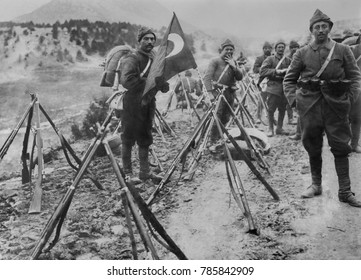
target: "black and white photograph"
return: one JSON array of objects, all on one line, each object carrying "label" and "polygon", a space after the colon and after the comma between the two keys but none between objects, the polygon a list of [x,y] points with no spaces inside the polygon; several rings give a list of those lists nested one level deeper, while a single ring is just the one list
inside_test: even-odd
[{"label": "black and white photograph", "polygon": [[[0,173],[0,266],[3,261],[46,260],[118,261],[185,260],[203,261],[203,267],[191,279],[235,275],[252,278],[257,269],[253,267],[222,267],[204,261],[286,261],[361,260],[361,2],[356,0],[16,0],[0,0]],[[112,268],[111,275],[125,276],[124,270]]]}]

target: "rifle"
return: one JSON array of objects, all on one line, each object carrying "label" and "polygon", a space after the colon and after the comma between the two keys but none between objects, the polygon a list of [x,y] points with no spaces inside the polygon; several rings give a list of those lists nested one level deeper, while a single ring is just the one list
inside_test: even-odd
[{"label": "rifle", "polygon": [[[61,225],[64,220],[73,197],[76,189],[86,170],[90,164],[92,157],[103,140],[106,134],[107,133],[98,133],[95,138],[92,144],[88,148],[79,167],[71,185],[68,189],[64,196],[59,203],[54,212],[47,223],[41,234],[41,236],[34,249],[32,255],[32,259],[37,259],[41,253],[45,245],[48,241],[52,234],[56,226],[58,225],[57,233],[50,245],[47,251],[51,249],[56,243],[59,237]],[[108,115],[103,124],[100,131],[105,131],[112,117],[113,109]]]},{"label": "rifle", "polygon": [[20,120],[10,134],[4,143],[0,150],[0,160],[2,160],[9,148],[14,139],[24,122],[30,111],[33,107],[37,99],[35,96],[34,98],[28,106],[26,110]]},{"label": "rifle", "polygon": [[156,189],[147,200],[147,205],[151,205],[156,197],[164,186],[168,182],[176,167],[187,155],[190,150],[195,144],[195,140],[198,134],[201,130],[206,121],[208,121],[208,118],[212,111],[214,104],[213,104],[203,116],[199,123],[197,125],[193,133],[181,150],[174,159],[169,168],[165,174],[162,180],[159,184]]},{"label": "rifle", "polygon": [[43,163],[43,141],[41,136],[40,127],[40,113],[39,100],[37,100],[35,104],[35,108],[37,116],[36,121],[36,143],[37,147],[38,167],[38,175],[36,184],[34,189],[33,198],[30,204],[29,210],[28,212],[29,214],[34,213],[39,213],[41,210],[41,202],[42,190],[41,185],[42,181]]},{"label": "rifle", "polygon": [[[22,184],[28,183],[30,181],[30,177],[29,170],[27,164],[27,159],[29,159],[29,154],[27,153],[29,137],[30,132],[31,128],[31,124],[33,115],[33,107],[31,107],[28,116],[28,120],[25,134],[24,136],[22,154],[21,158],[22,164]],[[32,99],[34,98],[32,95]]]}]

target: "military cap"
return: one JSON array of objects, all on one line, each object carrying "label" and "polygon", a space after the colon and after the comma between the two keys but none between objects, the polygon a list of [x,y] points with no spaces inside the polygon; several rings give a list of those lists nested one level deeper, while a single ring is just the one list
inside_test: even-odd
[{"label": "military cap", "polygon": [[227,39],[221,44],[220,49],[223,50],[226,46],[230,46],[234,48],[235,48],[235,47],[231,40]]},{"label": "military cap", "polygon": [[286,43],[282,40],[278,40],[275,44],[274,48],[276,49],[279,44],[284,44],[282,45],[286,46]]},{"label": "military cap", "polygon": [[318,9],[317,8],[310,20],[310,23],[309,30],[312,31],[312,28],[315,23],[322,21],[328,22],[330,25],[330,29],[332,28],[333,24],[333,23],[327,15],[323,13]]},{"label": "military cap", "polygon": [[263,45],[263,49],[267,47],[272,48],[272,46],[267,40]]},{"label": "military cap", "polygon": [[148,34],[153,34],[156,40],[156,36],[153,30],[149,28],[145,27],[141,27],[138,31],[138,33],[137,38],[139,43],[143,37]]},{"label": "military cap", "polygon": [[291,40],[289,44],[289,48],[300,47],[299,43],[297,41],[293,40]]}]

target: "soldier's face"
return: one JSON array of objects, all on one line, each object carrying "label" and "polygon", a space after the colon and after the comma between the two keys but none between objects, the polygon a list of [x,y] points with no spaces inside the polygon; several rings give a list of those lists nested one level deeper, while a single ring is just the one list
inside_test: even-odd
[{"label": "soldier's face", "polygon": [[278,55],[283,55],[284,53],[285,47],[286,46],[282,44],[278,44],[275,50]]},{"label": "soldier's face", "polygon": [[292,56],[299,48],[299,47],[296,46],[297,47],[294,47],[290,48],[290,52]]},{"label": "soldier's face", "polygon": [[151,52],[154,47],[155,41],[155,36],[152,34],[145,34],[140,41],[140,49],[147,53]]},{"label": "soldier's face", "polygon": [[330,31],[330,27],[329,23],[324,21],[320,21],[320,22],[315,23],[312,28],[312,33],[317,43],[322,43],[326,41],[328,37],[328,35]]},{"label": "soldier's face", "polygon": [[264,46],[263,51],[266,56],[270,56],[272,51],[272,48],[270,47],[265,47]]},{"label": "soldier's face", "polygon": [[230,46],[225,46],[227,47],[224,47],[220,54],[220,56],[224,58],[227,57],[232,57],[234,52],[234,48]]}]

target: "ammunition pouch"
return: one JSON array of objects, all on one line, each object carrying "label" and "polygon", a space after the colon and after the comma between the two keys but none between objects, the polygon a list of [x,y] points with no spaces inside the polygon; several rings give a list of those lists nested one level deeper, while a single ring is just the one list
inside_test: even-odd
[{"label": "ammunition pouch", "polygon": [[350,90],[350,86],[351,82],[350,80],[322,80],[315,78],[313,79],[300,79],[297,83],[298,86],[304,89],[312,91],[321,91],[322,93],[336,97],[339,97],[343,95]]},{"label": "ammunition pouch", "polygon": [[319,91],[321,89],[320,84],[321,80],[319,79],[300,79],[299,81],[298,79],[297,85],[301,88],[306,89],[304,90],[315,91]]},{"label": "ammunition pouch", "polygon": [[349,92],[350,88],[351,81],[349,80],[330,80],[328,81],[321,81],[321,91],[326,94],[328,94],[334,97],[340,97],[344,95],[345,93]]}]

